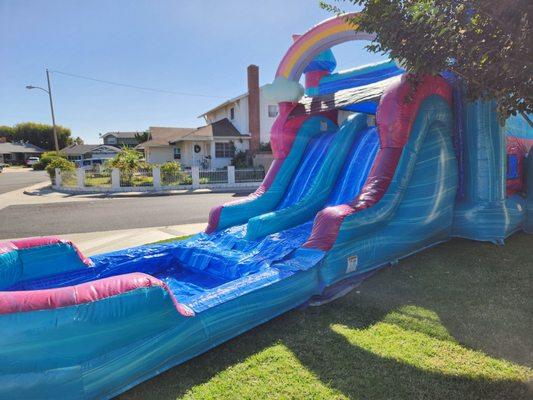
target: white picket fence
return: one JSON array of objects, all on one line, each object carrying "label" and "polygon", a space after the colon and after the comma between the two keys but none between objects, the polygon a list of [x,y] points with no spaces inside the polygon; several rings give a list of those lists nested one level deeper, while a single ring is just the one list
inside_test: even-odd
[{"label": "white picket fence", "polygon": [[193,167],[189,170],[181,171],[175,174],[163,173],[158,165],[153,168],[137,171],[133,174],[123,174],[117,167],[111,170],[93,171],[80,168],[74,171],[62,171],[56,168],[53,188],[73,192],[122,192],[184,190],[191,190],[204,188],[213,189],[225,189],[254,188],[259,186],[265,175],[265,171],[261,169],[237,169],[233,166],[229,166],[225,169],[215,170],[202,170],[198,167]]}]

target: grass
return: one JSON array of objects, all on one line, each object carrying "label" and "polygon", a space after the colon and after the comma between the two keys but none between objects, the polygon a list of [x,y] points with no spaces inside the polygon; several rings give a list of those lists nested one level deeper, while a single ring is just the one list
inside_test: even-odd
[{"label": "grass", "polygon": [[123,400],[149,399],[405,399],[530,399],[533,373],[533,305],[531,298],[533,283],[533,237],[516,233],[504,247],[462,240],[454,240],[408,258],[392,268],[386,268],[344,297],[321,307],[294,310],[236,338],[192,360],[141,384],[119,397]]},{"label": "grass", "polygon": [[100,187],[111,186],[111,176],[99,176],[95,177],[86,177],[85,180],[85,186],[88,187]]},{"label": "grass", "polygon": [[188,235],[184,235],[167,239],[161,240],[154,242],[148,244],[168,243],[173,242],[184,240],[193,236],[192,234]]}]

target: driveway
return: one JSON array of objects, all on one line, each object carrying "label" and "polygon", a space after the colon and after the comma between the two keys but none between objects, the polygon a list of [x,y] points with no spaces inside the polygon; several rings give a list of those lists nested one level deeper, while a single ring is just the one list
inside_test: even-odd
[{"label": "driveway", "polygon": [[42,182],[49,181],[49,177],[45,171],[35,171],[26,168],[20,169],[5,168],[1,174],[0,172],[0,194],[20,189]]}]

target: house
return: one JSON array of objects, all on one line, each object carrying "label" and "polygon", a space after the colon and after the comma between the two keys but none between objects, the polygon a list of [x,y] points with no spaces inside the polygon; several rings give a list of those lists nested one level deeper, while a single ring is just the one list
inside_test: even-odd
[{"label": "house", "polygon": [[100,144],[73,144],[62,149],[61,152],[65,154],[69,160],[73,161],[90,160],[104,160],[113,158],[116,154],[120,153],[121,150],[117,147]]},{"label": "house", "polygon": [[278,114],[278,105],[267,100],[264,95],[263,90],[264,86],[259,86],[259,68],[253,64],[247,67],[247,74],[248,92],[227,101],[213,108],[199,116],[204,118],[207,124],[212,124],[223,119],[227,118],[240,133],[244,135],[250,135],[250,150],[252,154],[256,154],[261,149],[260,144],[266,144],[270,142],[270,132],[273,124]]},{"label": "house", "polygon": [[39,147],[29,143],[19,142],[4,142],[0,144],[0,163],[21,164],[25,162],[29,157],[37,157],[41,155],[45,150]]},{"label": "house", "polygon": [[230,165],[232,159],[237,151],[247,151],[249,147],[250,136],[241,134],[228,119],[223,119],[213,123],[197,128],[149,127],[149,140],[140,144],[135,148],[144,151],[147,162],[154,164],[159,164],[171,161],[178,161],[185,167],[198,166],[204,169],[221,168]]},{"label": "house", "polygon": [[121,148],[122,147],[134,147],[138,145],[141,141],[138,139],[139,135],[143,136],[143,132],[108,132],[100,136],[103,140],[103,144],[106,145],[113,146]]}]

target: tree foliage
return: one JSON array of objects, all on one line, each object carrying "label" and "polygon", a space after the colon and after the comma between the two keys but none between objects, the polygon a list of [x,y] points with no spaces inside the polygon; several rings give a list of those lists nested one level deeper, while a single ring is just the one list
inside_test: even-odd
[{"label": "tree foliage", "polygon": [[[344,0],[353,5],[362,6],[362,12],[349,20],[359,30],[375,33],[377,38],[366,47],[371,52],[388,54],[394,59],[400,60],[409,72],[434,74],[447,70],[452,71],[466,82],[469,99],[488,98],[497,100],[501,118],[520,113],[527,119],[526,113],[533,113],[533,38],[531,32],[531,12],[533,8],[530,0]],[[341,7],[321,1],[322,7],[336,13],[342,13]]]},{"label": "tree foliage", "polygon": [[120,169],[121,173],[121,179],[128,185],[132,185],[135,172],[139,171],[141,169],[147,169],[151,166],[142,159],[142,154],[134,149],[123,147],[121,152],[116,155],[113,159],[107,161],[105,167],[108,168],[116,168]]},{"label": "tree foliage", "polygon": [[58,153],[54,151],[49,151],[41,154],[39,161],[32,166],[33,170],[45,170],[48,165],[56,158],[62,158],[67,159],[67,157],[64,153],[60,152]]},{"label": "tree foliage", "polygon": [[171,162],[167,162],[162,164],[160,168],[162,174],[177,174],[181,173],[182,170],[180,162],[172,161]]},{"label": "tree foliage", "polygon": [[139,143],[143,143],[147,141],[148,141],[150,132],[149,131],[145,131],[141,133],[135,133],[135,139],[137,139]]},{"label": "tree foliage", "polygon": [[[53,128],[51,125],[29,122],[16,124],[12,127],[6,126],[0,126],[0,137],[5,137],[7,141],[11,142],[20,141],[27,142],[47,150],[55,150],[55,147],[53,135]],[[71,133],[70,129],[56,124],[59,148],[61,149],[74,143],[71,137]]]},{"label": "tree foliage", "polygon": [[249,158],[247,152],[238,150],[240,151],[236,151],[234,156],[231,161],[231,165],[236,167],[237,168],[245,168],[249,166]]},{"label": "tree foliage", "polygon": [[51,179],[55,178],[55,169],[59,169],[62,171],[74,171],[75,169],[75,164],[71,161],[68,160],[64,158],[55,156],[56,157],[52,157],[50,162],[45,168]]}]

